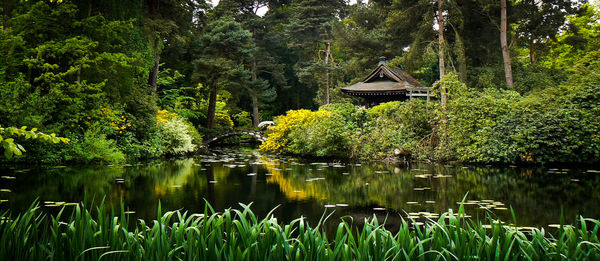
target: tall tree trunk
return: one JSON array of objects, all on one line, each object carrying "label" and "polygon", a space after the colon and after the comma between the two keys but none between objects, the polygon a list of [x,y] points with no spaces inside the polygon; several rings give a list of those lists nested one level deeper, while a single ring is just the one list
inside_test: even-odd
[{"label": "tall tree trunk", "polygon": [[[157,90],[157,82],[159,70],[160,54],[160,43],[161,39],[159,31],[155,28],[151,28],[149,33],[151,38],[155,38],[151,42],[151,46],[153,51],[154,57],[154,64],[151,72],[149,76],[148,82],[154,94],[156,94]],[[149,0],[150,15],[151,19],[160,19],[159,6],[160,1],[158,0]]]},{"label": "tall tree trunk", "polygon": [[465,83],[467,78],[467,73],[466,54],[464,44],[462,38],[459,33],[459,32],[455,30],[456,42],[456,51],[458,58],[458,63],[459,77],[461,82]]},{"label": "tall tree trunk", "polygon": [[160,51],[158,49],[158,38],[156,38],[155,43],[153,47],[154,51],[154,65],[150,74],[149,79],[149,85],[150,85],[154,95],[157,91],[157,82],[159,70],[160,55]]},{"label": "tall tree trunk", "polygon": [[79,83],[81,82],[81,78],[82,64],[79,64],[79,66],[77,72],[77,82]]},{"label": "tall tree trunk", "polygon": [[325,99],[324,104],[328,104],[330,103],[329,86],[329,66],[330,48],[330,43],[329,41],[325,44],[327,44],[326,55],[325,59],[326,73],[326,80]]},{"label": "tall tree trunk", "polygon": [[[437,15],[438,29],[439,51],[439,59],[440,81],[442,80],[445,74],[445,61],[444,57],[445,53],[444,29],[443,10],[442,0],[437,0],[437,8],[438,6]],[[439,148],[441,152],[441,155],[445,155],[445,153],[447,146],[447,133],[446,129],[447,123],[446,111],[447,99],[447,95],[446,84],[442,82],[441,87],[441,109],[440,136],[440,143]]]},{"label": "tall tree trunk", "polygon": [[11,0],[3,0],[3,15],[3,23],[2,25],[6,28],[8,28],[9,27],[8,22],[9,17],[10,19],[11,7]]},{"label": "tall tree trunk", "polygon": [[530,61],[533,66],[536,63],[535,48],[533,39],[530,39],[529,47],[529,51]]},{"label": "tall tree trunk", "polygon": [[[443,15],[442,0],[438,0],[437,3],[438,10],[437,11],[438,33],[439,47],[439,59],[440,81],[445,74],[445,63],[444,56],[445,52],[444,43],[445,43],[444,38],[444,24]],[[444,113],[447,102],[445,85],[442,85],[441,96],[441,100],[442,110]]]},{"label": "tall tree trunk", "polygon": [[[253,127],[257,127],[259,123],[260,118],[258,104],[258,98],[256,92],[256,90],[252,91],[250,91],[250,93],[252,101],[252,111]],[[252,65],[252,82],[255,83],[257,82],[256,63],[256,59],[254,58]]]},{"label": "tall tree trunk", "polygon": [[252,93],[252,110],[253,126],[256,127],[258,126],[260,118],[258,103],[258,99],[255,93]]},{"label": "tall tree trunk", "polygon": [[501,23],[500,34],[501,46],[503,58],[505,74],[506,81],[508,86],[512,87],[513,85],[512,71],[509,50],[507,42],[507,5],[506,0],[501,0]]},{"label": "tall tree trunk", "polygon": [[211,86],[210,88],[209,101],[207,117],[207,127],[208,129],[212,129],[213,127],[215,115],[217,98],[217,92],[218,90],[216,86]]}]

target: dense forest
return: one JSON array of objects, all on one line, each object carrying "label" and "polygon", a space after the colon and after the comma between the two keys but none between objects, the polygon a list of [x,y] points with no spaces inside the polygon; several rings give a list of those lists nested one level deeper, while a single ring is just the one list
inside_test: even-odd
[{"label": "dense forest", "polygon": [[[183,154],[194,151],[202,145],[202,138],[228,128],[249,128],[265,120],[277,119],[263,150],[315,156],[334,156],[364,159],[384,159],[399,154],[421,159],[478,162],[599,162],[600,155],[600,13],[593,3],[559,0],[516,1],[464,0],[377,0],[352,4],[339,0],[222,0],[216,4],[191,0],[39,0],[3,0],[0,32],[0,120],[0,138],[7,160],[46,163],[113,163]],[[390,64],[401,68],[434,90],[440,98],[428,103],[421,101],[387,103],[368,109],[355,108],[362,101],[342,95],[339,88],[359,81],[374,68],[380,56],[390,57]],[[53,145],[22,137],[17,147],[10,136],[34,136],[40,131],[65,137]]]}]

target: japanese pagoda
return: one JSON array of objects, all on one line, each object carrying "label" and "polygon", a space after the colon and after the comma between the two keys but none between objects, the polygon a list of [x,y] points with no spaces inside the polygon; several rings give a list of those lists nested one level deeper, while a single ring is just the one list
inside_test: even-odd
[{"label": "japanese pagoda", "polygon": [[425,86],[399,68],[387,65],[386,58],[382,56],[376,69],[362,81],[346,87],[342,87],[341,90],[345,94],[364,98],[367,108],[383,102],[394,101],[398,100],[402,101],[416,97],[427,97],[427,102],[432,96],[430,88]]}]

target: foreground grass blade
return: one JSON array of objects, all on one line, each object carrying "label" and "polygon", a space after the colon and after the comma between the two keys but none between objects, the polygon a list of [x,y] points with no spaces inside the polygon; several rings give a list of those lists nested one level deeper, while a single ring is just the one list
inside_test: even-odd
[{"label": "foreground grass blade", "polygon": [[135,224],[130,224],[122,204],[117,214],[113,209],[108,210],[102,201],[97,207],[80,205],[73,207],[70,216],[65,216],[65,207],[55,216],[47,216],[40,210],[38,202],[34,202],[26,212],[14,216],[9,212],[0,212],[0,260],[243,260],[483,260],[600,260],[600,221],[580,217],[577,225],[562,225],[552,234],[542,229],[532,229],[526,233],[513,226],[505,226],[490,216],[488,226],[478,220],[466,219],[463,207],[456,214],[451,211],[441,214],[439,220],[430,220],[423,226],[413,226],[403,220],[395,234],[389,231],[373,217],[361,227],[355,227],[350,223],[341,221],[331,242],[322,227],[330,216],[323,216],[320,222],[311,227],[303,217],[281,225],[273,216],[272,210],[261,220],[252,212],[251,205],[240,205],[242,209],[228,209],[217,213],[211,206],[207,206],[201,215],[178,211],[163,212],[160,204],[157,209],[157,219],[150,222],[140,220]]}]

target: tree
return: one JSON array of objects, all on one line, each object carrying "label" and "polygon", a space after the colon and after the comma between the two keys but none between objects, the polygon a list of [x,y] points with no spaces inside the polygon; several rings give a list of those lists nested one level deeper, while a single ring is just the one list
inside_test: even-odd
[{"label": "tree", "polygon": [[252,126],[256,127],[260,121],[260,114],[259,109],[263,104],[272,102],[275,100],[277,93],[275,89],[275,85],[284,86],[286,81],[282,74],[282,67],[270,51],[270,47],[273,43],[270,41],[277,32],[270,24],[272,16],[258,16],[259,9],[267,6],[269,1],[261,0],[225,0],[219,2],[219,4],[215,9],[215,15],[230,15],[236,18],[245,29],[252,33],[252,38],[255,46],[251,54],[252,58],[247,61],[246,67],[250,69],[251,75],[250,81],[242,85],[250,97],[251,103]]},{"label": "tree", "polygon": [[[445,54],[445,50],[444,45],[445,47],[444,34],[444,21],[443,14],[444,10],[442,4],[442,0],[437,0],[437,20],[438,30],[439,52],[439,65],[440,81],[444,77],[445,73],[445,60],[444,58]],[[445,114],[447,102],[446,92],[445,85],[442,84],[441,97],[441,103],[442,113]],[[443,120],[445,123],[445,115]]]},{"label": "tree", "polygon": [[[340,18],[344,17],[345,10],[345,2],[338,0],[303,0],[293,4],[291,8],[291,16],[286,28],[290,46],[298,55],[298,60],[295,66],[295,70],[301,83],[310,88],[311,86],[320,87],[325,95],[323,102],[328,102],[327,98],[328,90],[329,77],[325,76],[326,79],[320,82],[316,80],[316,78],[311,70],[316,64],[320,63],[319,58],[319,54],[322,49],[327,50],[327,46],[331,43],[331,29],[332,23],[336,17]],[[328,70],[326,67],[322,74],[327,74]]]},{"label": "tree", "polygon": [[[385,21],[388,20],[390,10],[397,9],[384,6],[380,3],[371,1],[366,5],[354,5],[349,7],[349,14],[347,18],[334,23],[332,33],[334,41],[333,44],[339,51],[342,55],[337,56],[337,62],[343,69],[343,82],[354,82],[363,79],[365,75],[369,73],[373,66],[378,61],[380,56],[391,58],[402,55],[403,50],[394,46],[401,46],[411,44],[407,42],[398,43],[398,33],[408,34],[407,32],[400,30],[398,32],[388,33],[388,28]],[[400,36],[399,39],[405,41],[408,39]]]},{"label": "tree", "polygon": [[516,22],[515,36],[517,41],[528,49],[529,53],[529,59],[531,64],[535,64],[538,59],[538,53],[547,46],[548,42],[554,40],[560,29],[564,27],[567,15],[572,15],[578,12],[577,2],[565,0],[525,0],[523,1],[518,1],[515,6],[515,12]]},{"label": "tree", "polygon": [[507,26],[508,28],[507,21],[507,0],[500,0],[501,5],[500,22],[500,37],[502,53],[504,68],[506,82],[508,86],[512,87],[513,85],[512,70],[510,56],[510,52],[509,47],[507,41]]},{"label": "tree", "polygon": [[200,58],[196,62],[196,72],[197,78],[208,85],[210,90],[207,117],[207,128],[213,128],[217,98],[217,93],[220,87],[239,87],[244,83],[248,83],[250,76],[250,72],[242,65],[246,62],[252,59],[252,53],[255,48],[251,33],[243,28],[239,23],[234,21],[231,17],[223,17],[206,25],[208,29],[201,37],[201,43],[203,51]]},{"label": "tree", "polygon": [[178,36],[184,35],[188,32],[195,26],[194,19],[202,20],[201,15],[197,16],[203,8],[206,8],[206,2],[193,0],[146,0],[146,14],[144,22],[144,26],[147,30],[149,42],[153,52],[153,64],[148,79],[148,83],[154,94],[156,94],[157,88],[157,82],[160,66],[161,54],[166,44],[171,44],[181,38]]},{"label": "tree", "polygon": [[[444,38],[444,24],[443,11],[444,13],[443,4],[443,0],[437,0],[437,17],[436,15],[437,21],[438,30],[439,52],[439,67],[440,79],[442,79],[445,74],[445,60],[444,58],[445,54],[444,47],[445,43]],[[442,101],[442,105],[446,103],[445,99],[445,91],[442,91],[441,97]]]},{"label": "tree", "polygon": [[581,7],[580,12],[576,15],[568,17],[568,23],[565,30],[555,37],[557,39],[549,42],[548,53],[547,57],[541,57],[540,64],[546,67],[563,71],[581,73],[579,68],[593,64],[600,54],[600,19],[600,11],[595,10],[591,5],[587,4]]}]

